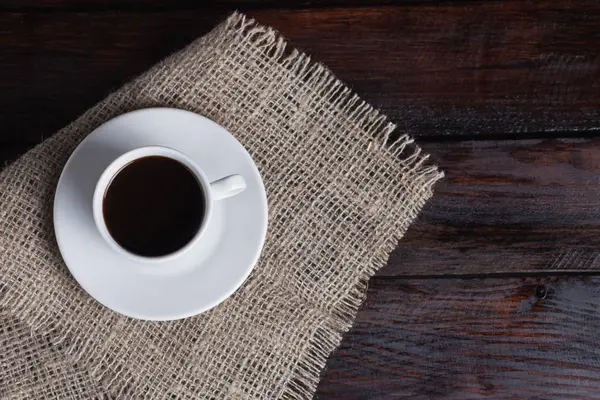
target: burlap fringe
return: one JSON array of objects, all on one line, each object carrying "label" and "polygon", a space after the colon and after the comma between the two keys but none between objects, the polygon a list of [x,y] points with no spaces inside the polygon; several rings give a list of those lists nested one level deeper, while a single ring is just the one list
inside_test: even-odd
[{"label": "burlap fringe", "polygon": [[321,88],[321,94],[327,99],[338,109],[340,114],[348,116],[349,121],[373,137],[372,146],[368,149],[374,152],[383,150],[391,152],[394,157],[399,157],[413,144],[410,148],[413,152],[409,157],[399,160],[406,172],[416,175],[411,178],[423,179],[423,184],[433,184],[445,175],[434,165],[423,167],[429,156],[421,154],[423,150],[414,144],[414,140],[407,135],[403,135],[391,142],[390,137],[396,127],[388,118],[362,99],[342,82],[324,65],[313,61],[310,56],[295,49],[286,54],[288,44],[282,36],[272,28],[259,25],[255,20],[240,13],[236,12],[227,21],[227,27],[238,32],[243,42],[261,49],[268,54],[274,63],[278,63],[303,80],[309,82],[314,82],[316,86]]},{"label": "burlap fringe", "polygon": [[[403,135],[394,140],[389,139],[396,127],[388,118],[362,99],[342,82],[325,66],[312,60],[310,56],[295,49],[286,55],[287,43],[283,37],[272,28],[261,26],[254,20],[236,12],[227,21],[228,27],[236,30],[247,44],[262,48],[272,59],[305,81],[311,81],[321,89],[321,94],[332,103],[341,115],[347,115],[350,122],[366,132],[373,138],[367,149],[372,152],[388,152],[397,158],[405,174],[412,179],[423,182],[421,187],[429,187],[445,176],[435,165],[425,165],[430,155],[423,155],[421,150],[408,135]],[[346,332],[352,324],[345,321],[353,320],[359,307],[365,299],[369,279],[381,266],[387,264],[387,255],[394,250],[394,245],[390,245],[385,252],[385,256],[377,254],[372,263],[347,298],[343,300],[333,314],[336,318],[334,323],[317,330],[308,347],[311,351],[296,364],[295,379],[289,382],[281,398],[298,399],[306,399],[311,397],[316,390],[319,381],[318,376],[325,367],[327,358],[339,345],[340,332]],[[404,232],[399,232],[393,240],[397,242]]]}]

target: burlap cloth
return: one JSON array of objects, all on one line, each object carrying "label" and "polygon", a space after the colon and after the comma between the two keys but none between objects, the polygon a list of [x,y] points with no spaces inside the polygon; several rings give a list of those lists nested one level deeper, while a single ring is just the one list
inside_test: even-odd
[{"label": "burlap cloth", "polygon": [[[328,355],[337,347],[363,299],[368,279],[381,266],[431,194],[433,184],[442,174],[433,166],[425,166],[425,158],[406,135],[390,143],[389,136],[395,126],[352,93],[325,68],[287,45],[276,32],[236,13],[217,28],[114,93],[0,173],[0,397],[4,399],[176,398],[236,399],[311,398]],[[197,317],[175,322],[145,322],[124,317],[100,305],[82,290],[71,277],[58,252],[53,233],[51,210],[55,186],[63,165],[78,143],[102,122],[125,112],[151,106],[177,107],[205,115],[226,127],[250,151],[265,181],[269,205],[269,227],[266,245],[258,265],[242,288],[218,307]]]}]

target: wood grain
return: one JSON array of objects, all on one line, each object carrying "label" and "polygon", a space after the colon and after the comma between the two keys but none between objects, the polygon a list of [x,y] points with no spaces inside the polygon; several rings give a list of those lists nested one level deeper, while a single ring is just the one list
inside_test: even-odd
[{"label": "wood grain", "polygon": [[67,124],[108,94],[147,69],[159,60],[210,30],[213,26],[228,15],[228,11],[192,14],[187,13],[136,15],[125,13],[0,13],[0,124],[2,128],[1,143],[24,142],[36,143]]},{"label": "wood grain", "polygon": [[317,399],[497,399],[590,399],[600,397],[600,353],[597,346],[600,341],[600,278],[548,278],[544,279],[403,280],[375,279],[371,281],[366,302],[359,313],[353,328],[345,337],[341,347],[329,360],[318,391]]},{"label": "wood grain", "polygon": [[[67,11],[103,11],[110,10],[146,12],[151,11],[177,10],[186,9],[204,10],[222,7],[236,7],[242,10],[257,8],[305,8],[342,6],[347,7],[384,5],[415,4],[413,0],[283,0],[206,0],[200,1],[192,0],[71,0],[4,0],[0,5],[0,11],[5,10],[11,11],[36,10]],[[419,0],[418,3],[437,3],[449,0]],[[477,1],[475,0],[462,0],[466,1]]]},{"label": "wood grain", "polygon": [[[548,1],[526,2],[515,1],[373,7],[298,9],[291,10],[259,9],[249,12],[260,21],[279,29],[294,45],[304,49],[329,67],[366,99],[399,123],[401,130],[426,137],[451,136],[521,137],[547,135],[561,136],[565,130],[592,133],[600,129],[600,35],[600,2],[588,0],[563,2]],[[36,12],[0,12],[0,125],[5,130],[1,140],[37,141],[70,121],[112,90],[209,30],[230,12],[233,6],[218,9],[156,12]]]},{"label": "wood grain", "polygon": [[446,173],[446,178],[437,185],[435,195],[409,230],[391,257],[388,266],[381,271],[382,275],[476,274],[495,273],[600,271],[600,249],[600,139],[557,139],[552,140],[496,141],[475,141],[444,143],[427,143],[423,146]]},{"label": "wood grain", "polygon": [[319,13],[304,11],[261,15],[261,21],[281,30],[297,44],[308,49],[372,103],[380,107],[406,130],[417,135],[438,135],[526,133],[565,130],[596,130],[598,126],[597,90],[595,82],[600,75],[597,29],[600,25],[600,2],[528,2],[516,1],[455,4],[433,6],[364,8],[350,11],[342,9],[326,10]]}]

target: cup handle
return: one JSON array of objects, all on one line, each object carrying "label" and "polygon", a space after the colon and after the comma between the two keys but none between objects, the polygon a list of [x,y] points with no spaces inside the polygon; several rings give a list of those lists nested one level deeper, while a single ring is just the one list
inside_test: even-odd
[{"label": "cup handle", "polygon": [[240,193],[246,189],[246,182],[242,176],[237,174],[235,175],[231,175],[217,180],[210,183],[211,192],[214,200],[219,200],[231,197],[236,195]]}]

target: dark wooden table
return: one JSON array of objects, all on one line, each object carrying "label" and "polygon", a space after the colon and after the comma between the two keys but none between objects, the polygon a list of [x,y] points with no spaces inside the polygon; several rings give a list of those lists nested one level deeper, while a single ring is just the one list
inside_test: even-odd
[{"label": "dark wooden table", "polygon": [[281,31],[291,42],[327,65],[363,97],[389,115],[405,131],[411,133],[445,171],[447,178],[437,186],[436,195],[399,245],[386,266],[370,283],[368,295],[354,326],[329,361],[316,397],[323,399],[473,399],[569,399],[600,398],[600,204],[600,128],[600,1],[501,0],[463,1],[391,0],[253,0],[200,2],[156,0],[4,0],[0,6],[0,157],[9,162],[80,114],[107,93],[208,30],[236,8]]}]

